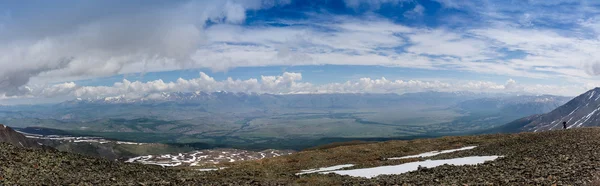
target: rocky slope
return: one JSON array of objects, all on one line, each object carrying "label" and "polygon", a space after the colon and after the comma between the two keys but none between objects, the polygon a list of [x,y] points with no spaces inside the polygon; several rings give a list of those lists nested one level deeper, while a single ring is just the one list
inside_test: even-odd
[{"label": "rocky slope", "polygon": [[[565,185],[583,185],[596,183],[600,169],[600,128],[582,128],[576,129],[531,133],[486,135],[476,136],[448,137],[407,141],[394,141],[342,146],[330,146],[283,156],[253,161],[230,163],[223,165],[228,168],[215,171],[199,171],[191,169],[170,169],[157,166],[118,162],[50,150],[21,148],[7,144],[0,144],[0,185],[26,185],[31,184],[66,185],[70,184],[87,185],[141,185],[145,184],[182,185],[394,185]],[[457,166],[445,165],[433,168],[422,168],[405,174],[377,176],[371,179],[330,174],[317,173],[297,175],[303,170],[346,164],[354,164],[350,169],[395,165],[431,159],[445,159],[472,156],[489,156],[496,155],[504,157],[474,166]],[[402,157],[437,150],[443,150],[459,148],[467,146],[476,146],[476,148],[421,158],[392,159],[392,157]]]},{"label": "rocky slope", "polygon": [[28,138],[22,134],[14,130],[13,129],[2,124],[0,124],[0,142],[4,142],[12,144],[16,146],[31,148],[42,148],[43,146],[34,140]]},{"label": "rocky slope", "polygon": [[562,122],[567,122],[568,128],[574,128],[594,126],[600,126],[600,88],[596,88],[578,96],[561,106],[548,113],[539,115],[529,119],[529,123],[523,123],[521,131],[542,131],[559,129],[563,129]]},{"label": "rocky slope", "polygon": [[172,170],[166,169],[156,166],[152,166],[137,164],[127,164],[100,158],[94,158],[72,153],[60,152],[56,150],[20,148],[6,143],[0,143],[0,181],[0,185],[35,185],[39,184],[50,185],[67,185],[71,184],[80,185],[113,185],[134,184],[138,185],[145,184],[175,184],[188,181],[184,179],[194,172]]}]

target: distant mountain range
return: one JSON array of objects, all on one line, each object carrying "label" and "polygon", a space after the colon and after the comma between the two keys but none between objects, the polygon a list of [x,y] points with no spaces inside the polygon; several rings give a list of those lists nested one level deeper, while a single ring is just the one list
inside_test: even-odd
[{"label": "distant mountain range", "polygon": [[82,104],[152,104],[170,102],[170,103],[189,104],[196,103],[200,104],[223,103],[227,103],[256,106],[267,106],[275,104],[287,103],[279,106],[302,107],[341,107],[364,106],[359,104],[374,105],[379,105],[383,103],[393,103],[410,101],[415,102],[423,102],[433,104],[442,104],[453,103],[465,100],[476,98],[488,97],[502,94],[494,94],[463,92],[429,92],[409,93],[400,95],[392,93],[386,94],[352,93],[318,94],[264,94],[220,91],[222,92],[178,92],[153,94],[137,98],[129,98],[123,95],[114,97],[90,98],[83,99],[79,98],[71,101],[67,101],[60,104],[64,106]]},{"label": "distant mountain range", "polygon": [[174,93],[163,93],[156,95],[139,98],[127,98],[123,96],[99,98],[95,99],[77,99],[56,104],[42,105],[0,106],[0,123],[2,118],[27,118],[69,120],[93,120],[111,118],[119,118],[134,119],[151,115],[154,119],[174,120],[190,119],[194,117],[198,117],[198,113],[235,113],[239,114],[246,113],[253,117],[260,113],[264,113],[288,111],[293,113],[303,109],[334,110],[339,109],[371,109],[427,106],[450,107],[463,101],[489,97],[511,97],[507,94],[492,94],[465,92],[431,92],[409,93],[400,95],[396,94],[288,94],[284,95],[245,93],[219,92],[206,93],[202,92],[176,92]]},{"label": "distant mountain range", "polygon": [[236,112],[252,110],[279,109],[352,109],[396,107],[403,106],[422,106],[420,105],[450,107],[469,111],[482,112],[501,109],[510,112],[543,113],[551,110],[565,103],[571,98],[551,95],[523,95],[459,92],[426,92],[399,94],[289,94],[282,95],[247,93],[217,92],[208,93],[202,92],[176,92],[155,94],[139,98],[128,98],[124,96],[110,97],[91,99],[78,99],[57,104],[58,108],[70,108],[113,105],[142,106],[163,107],[161,108],[182,107],[189,109],[193,107],[204,112]]},{"label": "distant mountain range", "polygon": [[456,108],[471,112],[479,113],[492,112],[497,112],[505,114],[531,115],[549,112],[569,101],[572,98],[548,95],[532,96],[525,95],[523,96],[492,97],[482,98],[464,101],[457,104]]}]

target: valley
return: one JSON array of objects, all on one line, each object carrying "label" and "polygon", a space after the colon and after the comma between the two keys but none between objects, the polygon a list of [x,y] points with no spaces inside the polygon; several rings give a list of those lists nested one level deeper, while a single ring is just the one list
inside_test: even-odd
[{"label": "valley", "polygon": [[[375,106],[363,106],[359,108],[287,108],[266,110],[249,118],[246,112],[225,114],[216,112],[210,117],[179,120],[164,120],[159,117],[130,119],[114,118],[87,121],[70,119],[32,118],[9,118],[14,121],[38,121],[36,125],[17,128],[20,134],[6,126],[3,141],[9,142],[0,153],[0,159],[11,159],[10,164],[0,165],[5,183],[25,183],[43,178],[45,183],[142,184],[168,184],[185,185],[193,183],[247,185],[295,184],[300,185],[385,185],[404,184],[425,185],[448,184],[517,184],[581,184],[598,182],[600,178],[594,168],[600,158],[593,153],[599,145],[596,140],[581,140],[600,134],[597,128],[587,128],[505,134],[527,130],[543,118],[551,117],[553,113],[564,113],[576,103],[586,106],[594,104],[590,95],[595,89],[572,99],[551,96],[463,98],[450,103],[404,100],[405,105],[378,110]],[[79,178],[68,178],[68,166],[108,160],[113,162],[94,163],[96,169],[109,173],[110,178],[101,176],[91,169],[79,170]],[[25,179],[18,176],[14,166],[32,166],[37,169],[52,170],[49,175],[43,174]],[[594,117],[595,110],[577,107],[567,115]],[[153,175],[153,181],[143,177],[121,177],[124,173],[118,171],[138,172],[142,175]],[[42,159],[27,161],[11,161],[22,157]],[[45,157],[53,157],[66,160],[58,163]],[[62,175],[68,179],[53,179],[51,175]],[[29,174],[36,169],[24,169]],[[78,116],[75,111],[69,116]],[[33,147],[28,150],[23,144]],[[193,121],[204,122],[196,125]]]},{"label": "valley", "polygon": [[43,105],[29,106],[25,105],[0,107],[0,122],[16,128],[39,127],[60,130],[70,134],[81,136],[95,136],[109,139],[145,143],[179,144],[190,146],[197,149],[216,148],[231,148],[261,151],[267,149],[285,149],[298,150],[340,141],[367,140],[407,139],[476,133],[499,126],[525,116],[548,112],[566,102],[570,98],[555,96],[517,96],[505,94],[486,94],[463,92],[448,93],[440,92],[428,92],[404,94],[320,94],[278,95],[217,92],[211,93],[164,93],[162,99],[119,99],[75,100],[53,105]]}]

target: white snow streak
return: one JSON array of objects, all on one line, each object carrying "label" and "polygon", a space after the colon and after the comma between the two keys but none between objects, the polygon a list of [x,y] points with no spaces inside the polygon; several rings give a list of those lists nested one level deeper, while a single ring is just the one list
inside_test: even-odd
[{"label": "white snow streak", "polygon": [[[600,107],[596,109],[587,115],[576,122],[575,124],[577,124],[577,125],[576,127],[582,126],[581,125],[589,120],[593,114],[595,114],[599,109],[600,111]],[[580,121],[583,119],[585,118],[586,119],[582,122],[579,122]],[[572,128],[572,126],[571,126],[567,128]],[[578,125],[577,123],[579,123]]]},{"label": "white snow streak", "polygon": [[[559,120],[556,120],[551,123],[550,124],[550,125],[554,124],[552,127],[550,127],[550,129],[555,128],[561,123],[557,121]],[[536,132],[537,132],[537,130],[533,131]],[[553,123],[557,123],[555,124]]]},{"label": "white snow streak", "polygon": [[567,117],[574,113],[576,111],[580,108],[580,106],[578,107],[571,112],[571,113],[567,115]]},{"label": "white snow streak", "polygon": [[296,174],[297,175],[307,174],[320,172],[329,171],[338,170],[340,169],[355,166],[352,164],[346,164],[342,165],[338,165],[329,167],[327,167],[316,169],[301,170],[301,172]]},{"label": "white snow streak", "polygon": [[228,167],[220,167],[218,168],[212,168],[198,169],[194,169],[194,170],[203,172],[206,171],[212,171],[221,170],[226,168]]},{"label": "white snow streak", "polygon": [[349,170],[332,171],[326,172],[321,172],[321,174],[336,173],[336,174],[353,176],[358,177],[372,178],[381,175],[397,174],[401,174],[417,170],[419,166],[430,168],[440,166],[446,164],[459,166],[460,165],[475,165],[483,163],[487,161],[492,161],[503,156],[472,156],[470,157],[456,158],[452,159],[440,160],[430,160],[415,162],[407,163],[398,165],[388,166],[384,166],[369,168]]},{"label": "white snow streak", "polygon": [[406,156],[400,157],[388,158],[388,160],[406,159],[411,158],[429,157],[441,154],[454,152],[457,151],[468,150],[476,148],[476,146],[469,146],[461,148],[457,149],[453,149],[440,151],[433,151],[415,155]]},{"label": "white snow streak", "polygon": [[566,122],[568,123],[574,118],[572,117]]}]

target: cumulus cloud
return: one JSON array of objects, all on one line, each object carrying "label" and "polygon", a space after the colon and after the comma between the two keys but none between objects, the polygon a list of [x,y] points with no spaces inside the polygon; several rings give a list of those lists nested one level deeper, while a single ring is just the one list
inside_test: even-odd
[{"label": "cumulus cloud", "polygon": [[61,98],[61,100],[79,98],[85,98],[100,99],[108,97],[139,98],[155,98],[163,93],[176,92],[215,92],[220,91],[254,93],[283,94],[314,94],[337,93],[396,93],[400,94],[412,92],[435,91],[447,92],[462,91],[494,93],[507,92],[527,94],[548,94],[559,92],[569,95],[573,92],[577,93],[582,90],[574,90],[573,87],[541,85],[528,85],[520,84],[511,78],[504,84],[499,84],[487,81],[473,81],[453,82],[413,80],[391,80],[384,77],[374,79],[370,78],[365,78],[339,83],[329,83],[318,85],[302,81],[302,73],[286,72],[278,76],[262,76],[258,79],[252,78],[244,80],[229,78],[219,81],[200,71],[198,78],[188,79],[180,78],[172,82],[166,82],[159,80],[145,82],[124,80],[115,83],[111,86],[80,86],[73,82],[69,82],[42,87],[28,87],[29,93],[25,95],[8,97],[0,97],[0,100],[15,99]]},{"label": "cumulus cloud", "polygon": [[137,97],[155,93],[170,92],[192,92],[196,91],[211,92],[222,91],[241,92],[272,93],[292,93],[302,91],[311,86],[309,83],[298,82],[302,79],[302,74],[285,72],[280,76],[261,76],[260,81],[257,79],[251,79],[243,80],[228,78],[222,81],[217,81],[213,78],[202,72],[199,78],[186,80],[181,78],[173,82],[165,82],[162,80],[158,80],[145,82],[124,80],[116,83],[112,86],[85,86],[72,89],[72,96],[89,98],[104,97],[123,95]]}]

